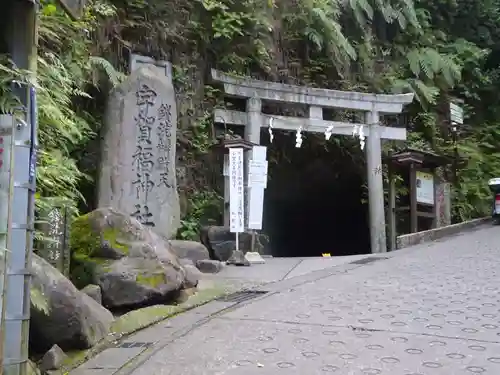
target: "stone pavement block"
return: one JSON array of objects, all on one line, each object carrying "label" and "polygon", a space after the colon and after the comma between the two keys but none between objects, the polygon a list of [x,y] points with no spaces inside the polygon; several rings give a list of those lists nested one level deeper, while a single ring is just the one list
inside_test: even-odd
[{"label": "stone pavement block", "polygon": [[111,375],[114,373],[115,369],[93,369],[79,368],[71,371],[71,375]]},{"label": "stone pavement block", "polygon": [[171,327],[173,331],[177,330],[179,328],[183,328],[183,327],[195,325],[199,320],[204,317],[197,313],[199,307],[177,315],[161,323],[163,325],[166,327]]},{"label": "stone pavement block", "polygon": [[79,370],[109,369],[118,369],[131,359],[146,349],[147,348],[141,347],[143,348],[110,348],[103,351],[80,367]]},{"label": "stone pavement block", "polygon": [[169,334],[172,329],[171,327],[159,326],[155,325],[150,327],[136,333],[132,335],[121,341],[121,342],[126,343],[140,342],[149,343],[155,343],[161,340],[164,336]]},{"label": "stone pavement block", "polygon": [[165,320],[138,332],[121,341],[125,343],[132,342],[142,342],[157,343],[171,339],[173,334],[178,330],[193,326],[206,317],[216,313],[220,310],[232,306],[234,303],[222,302],[215,302],[202,305],[193,309]]},{"label": "stone pavement block", "polygon": [[220,310],[233,305],[233,303],[217,302],[203,305],[165,320],[138,332],[121,341],[125,343],[130,342],[146,342],[159,343],[165,341],[171,340],[173,336],[178,330],[182,330],[190,328],[206,318],[206,317],[216,313]]},{"label": "stone pavement block", "polygon": [[230,307],[235,303],[229,302],[217,301],[213,301],[213,302],[200,306],[192,310],[192,314],[193,313],[199,316],[209,316],[218,313],[220,310],[225,309]]},{"label": "stone pavement block", "polygon": [[251,279],[268,282],[274,282],[282,279],[295,267],[302,262],[303,258],[267,258],[265,264],[257,264],[251,267],[245,268],[244,273],[240,267],[230,266],[224,267],[221,272],[217,275],[217,279],[224,278]]},{"label": "stone pavement block", "polygon": [[308,274],[308,273],[334,267],[352,262],[361,259],[369,257],[369,255],[352,255],[353,256],[325,257],[316,257],[305,259],[288,273],[285,278],[287,279]]},{"label": "stone pavement block", "polygon": [[[385,260],[381,260],[348,273],[330,277],[300,286],[289,292],[277,294],[243,307],[224,316],[233,319],[252,319],[295,322],[302,324],[312,324],[354,326],[371,329],[447,336],[481,340],[500,341],[500,252],[496,247],[495,238],[500,240],[498,230],[492,238],[485,235],[493,233],[492,227],[473,236],[457,238],[446,243],[450,247],[437,246]],[[478,239],[481,249],[479,253],[474,251]],[[485,238],[491,238],[492,247]]]},{"label": "stone pavement block", "polygon": [[336,328],[282,323],[254,322],[247,324],[240,322],[216,319],[180,340],[166,350],[156,354],[132,375],[166,375],[231,374],[246,375],[283,373],[284,374],[319,374],[328,373],[370,375],[385,374],[403,375],[424,374],[500,374],[500,343],[477,343],[476,341],[400,333],[352,331],[348,328]]}]

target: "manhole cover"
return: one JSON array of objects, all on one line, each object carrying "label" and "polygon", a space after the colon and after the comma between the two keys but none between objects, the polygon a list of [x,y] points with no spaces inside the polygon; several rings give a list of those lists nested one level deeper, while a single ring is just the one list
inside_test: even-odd
[{"label": "manhole cover", "polygon": [[382,257],[367,257],[369,258],[363,258],[349,263],[351,264],[355,264],[360,265],[372,263],[377,261],[389,259],[390,258]]},{"label": "manhole cover", "polygon": [[256,298],[269,292],[267,291],[249,290],[250,291],[245,291],[237,292],[224,296],[217,298],[216,301],[225,302],[231,302],[240,303],[251,299]]}]

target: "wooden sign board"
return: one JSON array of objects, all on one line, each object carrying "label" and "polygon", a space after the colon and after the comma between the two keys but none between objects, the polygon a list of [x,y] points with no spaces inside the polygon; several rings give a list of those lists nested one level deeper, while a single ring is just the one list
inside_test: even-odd
[{"label": "wooden sign board", "polygon": [[416,171],[416,194],[417,202],[430,205],[434,205],[434,178],[433,174],[420,171]]},{"label": "wooden sign board", "polygon": [[38,251],[39,255],[66,276],[69,276],[70,258],[69,238],[70,220],[70,215],[68,209],[64,207],[53,207],[49,209],[41,209],[41,215],[42,219],[38,226],[44,237],[43,240],[37,241]]},{"label": "wooden sign board", "polygon": [[58,0],[58,1],[72,19],[76,20],[80,19],[83,13],[83,10],[87,2],[87,0]]},{"label": "wooden sign board", "polygon": [[450,112],[451,122],[453,123],[462,125],[463,123],[463,109],[459,105],[452,103],[450,103]]}]

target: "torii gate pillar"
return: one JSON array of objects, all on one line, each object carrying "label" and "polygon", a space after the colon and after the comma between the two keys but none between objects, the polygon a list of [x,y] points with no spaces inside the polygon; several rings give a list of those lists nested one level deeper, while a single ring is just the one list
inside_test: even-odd
[{"label": "torii gate pillar", "polygon": [[367,138],[366,147],[367,173],[370,223],[371,251],[373,253],[387,252],[386,240],[384,195],[383,184],[381,139],[380,134],[379,113],[375,111],[365,113],[365,122],[370,127],[370,132]]},{"label": "torii gate pillar", "polygon": [[260,132],[262,120],[261,117],[261,111],[262,103],[261,99],[254,97],[247,99],[246,108],[248,119],[247,125],[245,127],[245,140],[256,144],[260,144]]}]

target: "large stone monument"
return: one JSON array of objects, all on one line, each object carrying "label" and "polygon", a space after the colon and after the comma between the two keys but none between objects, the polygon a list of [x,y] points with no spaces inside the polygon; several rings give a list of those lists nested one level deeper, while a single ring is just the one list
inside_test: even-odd
[{"label": "large stone monument", "polygon": [[101,164],[99,180],[99,194],[98,198],[100,207],[112,207],[123,212],[127,212],[161,236],[171,238],[180,226],[180,211],[175,170],[177,117],[175,94],[171,78],[146,65],[132,71],[130,76],[112,92],[108,105],[106,119],[103,131]]}]

